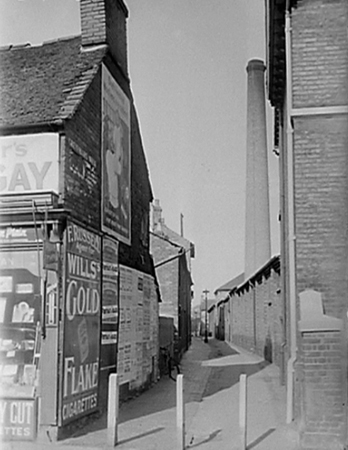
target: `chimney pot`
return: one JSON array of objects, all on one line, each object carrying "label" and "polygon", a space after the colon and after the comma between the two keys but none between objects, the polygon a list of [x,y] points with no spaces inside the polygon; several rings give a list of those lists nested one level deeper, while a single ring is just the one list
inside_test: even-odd
[{"label": "chimney pot", "polygon": [[108,45],[111,55],[115,59],[126,75],[128,75],[127,52],[127,37],[126,20],[128,17],[128,12],[127,8],[122,0],[80,0],[81,33],[82,35],[82,48],[92,47],[105,44]]}]

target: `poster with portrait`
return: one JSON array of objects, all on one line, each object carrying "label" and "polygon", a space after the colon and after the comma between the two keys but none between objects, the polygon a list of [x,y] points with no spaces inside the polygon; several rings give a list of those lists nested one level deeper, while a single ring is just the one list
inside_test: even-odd
[{"label": "poster with portrait", "polygon": [[102,69],[102,191],[101,213],[102,221],[102,230],[127,244],[131,243],[131,204],[130,165],[131,161],[130,146],[130,103],[127,97],[110,73],[108,69],[103,64]]}]

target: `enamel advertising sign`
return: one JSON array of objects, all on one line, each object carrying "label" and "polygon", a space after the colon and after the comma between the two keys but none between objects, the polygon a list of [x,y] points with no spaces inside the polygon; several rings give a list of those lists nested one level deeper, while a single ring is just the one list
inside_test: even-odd
[{"label": "enamel advertising sign", "polygon": [[36,416],[36,401],[33,399],[16,399],[2,398],[0,401],[0,440],[7,441],[15,440],[24,441],[31,441],[35,439],[36,435]]},{"label": "enamel advertising sign", "polygon": [[102,203],[101,207],[102,223],[102,230],[129,245],[131,241],[131,211],[130,154],[130,101],[107,69],[103,64],[102,69]]},{"label": "enamel advertising sign", "polygon": [[90,413],[97,409],[98,401],[99,355],[100,329],[101,299],[100,293],[101,289],[100,280],[101,237],[73,223],[68,223],[66,233],[66,265],[65,290],[63,362],[63,377],[61,407],[61,420],[63,425]]},{"label": "enamel advertising sign", "polygon": [[0,157],[0,193],[17,193],[35,191],[53,191],[58,193],[59,167],[58,163],[59,157],[59,135],[56,133],[44,133],[40,134],[29,134],[13,136],[4,136],[0,137],[0,144],[1,148]]}]

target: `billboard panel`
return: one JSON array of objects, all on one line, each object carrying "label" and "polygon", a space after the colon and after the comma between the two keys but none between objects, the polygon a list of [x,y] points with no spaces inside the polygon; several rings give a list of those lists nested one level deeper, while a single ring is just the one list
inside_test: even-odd
[{"label": "billboard panel", "polygon": [[1,148],[0,155],[1,174],[0,179],[0,193],[16,193],[36,191],[50,191],[59,192],[59,186],[58,182],[59,178],[59,133],[42,133],[40,134],[30,134],[11,136],[0,136],[0,143]]},{"label": "billboard panel", "polygon": [[130,244],[131,240],[131,211],[130,156],[130,101],[107,69],[103,64],[102,69],[102,191],[102,201],[101,205],[102,225],[102,230],[108,233],[123,242]]}]

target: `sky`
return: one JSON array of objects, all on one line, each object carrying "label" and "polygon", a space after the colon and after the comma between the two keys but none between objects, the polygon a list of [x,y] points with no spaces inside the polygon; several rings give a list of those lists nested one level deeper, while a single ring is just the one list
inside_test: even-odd
[{"label": "sky", "polygon": [[[265,59],[264,0],[125,0],[129,10],[128,27],[128,53],[129,71],[154,197],[160,200],[166,225],[180,233],[180,213],[184,216],[184,236],[195,244],[196,254],[192,264],[192,275],[194,283],[195,303],[200,301],[203,290],[208,289],[211,297],[216,289],[244,271],[245,183],[247,78],[246,67],[251,58]],[[0,0],[0,45],[28,43],[36,45],[48,40],[80,34],[79,0]],[[279,253],[278,194],[278,159],[272,152],[272,109],[267,106],[271,236],[273,255]]]}]

